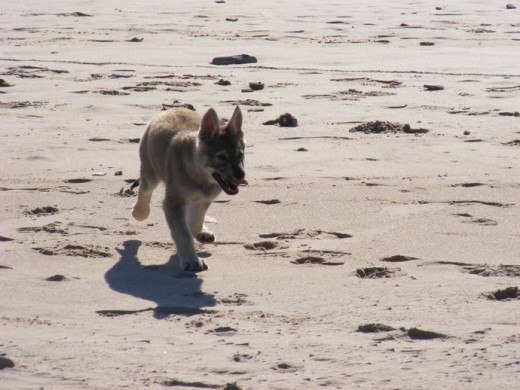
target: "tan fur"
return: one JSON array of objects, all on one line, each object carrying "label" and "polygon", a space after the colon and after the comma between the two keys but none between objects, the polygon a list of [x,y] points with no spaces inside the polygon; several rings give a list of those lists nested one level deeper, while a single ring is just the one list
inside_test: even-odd
[{"label": "tan fur", "polygon": [[[237,183],[242,182],[245,175],[243,168],[243,153],[245,145],[241,128],[242,116],[238,106],[230,121],[224,126],[219,126],[217,114],[213,109],[208,110],[202,119],[195,112],[183,109],[168,110],[155,116],[149,123],[140,144],[141,171],[138,198],[132,213],[135,219],[141,221],[149,217],[152,192],[161,181],[165,183],[166,191],[163,207],[172,237],[176,245],[182,268],[186,270],[199,271],[207,269],[206,264],[197,256],[194,246],[194,238],[201,242],[212,242],[216,239],[213,234],[203,223],[205,214],[212,201],[218,196],[222,189],[232,196],[238,192]],[[215,175],[220,179],[220,183],[216,180]]]}]

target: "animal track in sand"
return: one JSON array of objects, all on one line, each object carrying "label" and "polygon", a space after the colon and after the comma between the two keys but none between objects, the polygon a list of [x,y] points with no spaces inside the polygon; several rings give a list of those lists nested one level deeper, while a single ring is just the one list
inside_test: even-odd
[{"label": "animal track in sand", "polygon": [[251,99],[247,99],[245,100],[234,100],[224,101],[221,103],[229,103],[234,105],[249,106],[262,106],[260,107],[272,106],[272,104],[270,103],[264,103],[257,100]]},{"label": "animal track in sand", "polygon": [[380,333],[385,332],[389,333],[381,338],[374,339],[379,342],[384,341],[391,341],[399,339],[406,338],[413,340],[422,340],[445,339],[450,337],[448,335],[432,331],[420,329],[414,327],[407,329],[404,326],[397,329],[388,325],[372,323],[371,324],[359,325],[357,331],[363,333]]},{"label": "animal track in sand", "polygon": [[54,248],[46,248],[36,247],[32,249],[37,250],[40,254],[48,256],[56,256],[60,255],[69,256],[76,256],[90,258],[101,258],[110,257],[113,255],[109,252],[109,248],[89,244],[85,245],[72,244],[68,244],[63,246],[58,246]]},{"label": "animal track in sand", "polygon": [[30,107],[40,107],[44,105],[48,104],[48,102],[40,101],[15,101],[13,102],[0,102],[0,108],[5,108],[14,109]]},{"label": "animal track in sand", "polygon": [[334,266],[343,265],[345,261],[333,261],[349,255],[351,253],[346,252],[327,250],[316,250],[308,249],[303,251],[299,251],[295,260],[291,261],[292,264],[304,265],[305,264],[314,264],[330,266]]},{"label": "animal track in sand", "polygon": [[278,240],[301,239],[315,238],[316,237],[319,239],[326,235],[332,236],[339,239],[351,238],[352,236],[346,233],[325,231],[320,229],[313,230],[307,229],[297,229],[292,232],[288,232],[260,234],[259,237],[262,238],[275,238]]},{"label": "animal track in sand", "polygon": [[252,303],[247,300],[247,294],[237,293],[235,293],[225,298],[217,299],[218,304],[229,305],[237,306],[246,305],[251,305]]},{"label": "animal track in sand", "polygon": [[168,249],[172,248],[174,246],[173,243],[167,242],[160,242],[155,241],[151,242],[144,242],[144,245],[155,248]]},{"label": "animal track in sand", "polygon": [[379,96],[391,96],[396,94],[392,92],[380,91],[366,91],[366,92],[354,89],[350,89],[345,91],[340,91],[328,94],[317,94],[303,95],[302,98],[307,99],[325,98],[333,101],[357,101],[361,99],[361,98]]},{"label": "animal track in sand", "polygon": [[480,266],[472,267],[468,273],[486,277],[493,276],[520,277],[520,265],[500,265],[496,267]]},{"label": "animal track in sand", "polygon": [[238,331],[237,329],[227,326],[221,326],[207,332],[207,333],[214,334],[220,336],[231,336],[235,335]]},{"label": "animal track in sand", "polygon": [[331,266],[342,265],[345,263],[343,262],[336,262],[326,261],[326,259],[322,257],[318,256],[305,256],[296,259],[290,263],[297,264],[315,264],[326,265]]},{"label": "animal track in sand", "polygon": [[485,264],[483,265],[450,261],[436,261],[428,264],[456,265],[455,266],[461,267],[462,271],[468,273],[485,277],[520,277],[520,265],[506,265],[502,264],[497,266],[490,266]]},{"label": "animal track in sand", "polygon": [[244,245],[244,248],[248,250],[253,250],[266,251],[276,249],[284,249],[288,247],[286,246],[285,246],[275,241],[260,241],[262,242],[258,242]]},{"label": "animal track in sand", "polygon": [[24,214],[29,215],[34,215],[38,216],[45,215],[50,215],[58,213],[59,209],[53,206],[43,206],[45,207],[40,207],[24,212]]},{"label": "animal track in sand", "polygon": [[356,270],[356,276],[367,279],[389,278],[396,275],[400,270],[399,268],[375,267],[369,267],[365,268],[361,268]]},{"label": "animal track in sand", "polygon": [[477,218],[479,219],[475,219],[467,221],[463,221],[463,223],[474,223],[479,224],[485,226],[494,226],[498,225],[498,222],[490,219],[484,218]]},{"label": "animal track in sand", "polygon": [[453,201],[419,201],[416,203],[421,204],[433,204],[438,203],[438,204],[461,205],[468,205],[477,204],[494,207],[500,207],[505,208],[515,205],[513,204],[506,204],[498,202],[494,202],[475,200],[455,200]]},{"label": "animal track in sand", "polygon": [[68,234],[66,228],[60,228],[61,222],[57,221],[43,226],[33,227],[23,227],[16,229],[20,232],[26,233],[29,232],[44,232],[53,234],[56,233],[64,235]]},{"label": "animal track in sand", "polygon": [[4,75],[8,75],[15,76],[21,78],[43,78],[42,73],[45,74],[50,73],[54,74],[58,74],[69,73],[69,70],[59,70],[29,65],[23,65],[15,67],[9,67],[6,72],[1,73]]}]

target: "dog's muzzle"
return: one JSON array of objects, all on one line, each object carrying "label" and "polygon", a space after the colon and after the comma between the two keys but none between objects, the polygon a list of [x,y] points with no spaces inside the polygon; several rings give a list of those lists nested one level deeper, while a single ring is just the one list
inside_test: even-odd
[{"label": "dog's muzzle", "polygon": [[243,179],[230,181],[226,179],[216,172],[215,171],[212,175],[213,177],[218,183],[221,187],[224,192],[229,195],[234,195],[238,194],[239,190],[238,187],[243,186],[247,186],[248,184],[247,179],[246,181],[244,177]]}]

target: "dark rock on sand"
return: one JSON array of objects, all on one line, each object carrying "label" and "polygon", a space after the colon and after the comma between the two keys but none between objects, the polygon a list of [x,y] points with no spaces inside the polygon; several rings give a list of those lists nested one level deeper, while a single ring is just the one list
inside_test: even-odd
[{"label": "dark rock on sand", "polygon": [[2,370],[6,368],[13,368],[15,365],[15,363],[10,359],[4,356],[0,356],[0,370]]},{"label": "dark rock on sand", "polygon": [[256,57],[245,54],[241,54],[241,55],[218,57],[213,58],[211,64],[216,65],[228,65],[241,64],[254,63],[258,62]]},{"label": "dark rock on sand", "polygon": [[410,339],[417,340],[428,340],[440,338],[445,338],[449,337],[447,335],[431,331],[423,330],[416,328],[412,328],[408,329],[407,334]]},{"label": "dark rock on sand", "polygon": [[255,90],[253,91],[260,90],[264,89],[264,84],[261,82],[250,82],[249,85],[250,89]]}]

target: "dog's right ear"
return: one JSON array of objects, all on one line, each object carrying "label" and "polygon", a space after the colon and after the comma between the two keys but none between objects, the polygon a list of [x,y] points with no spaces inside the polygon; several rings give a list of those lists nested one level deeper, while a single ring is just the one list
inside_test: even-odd
[{"label": "dog's right ear", "polygon": [[210,108],[204,115],[202,119],[198,136],[200,140],[207,140],[211,138],[218,133],[220,128],[219,124],[219,120],[217,114],[213,108]]}]

